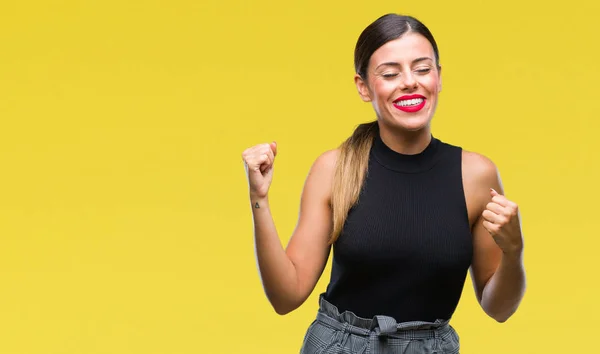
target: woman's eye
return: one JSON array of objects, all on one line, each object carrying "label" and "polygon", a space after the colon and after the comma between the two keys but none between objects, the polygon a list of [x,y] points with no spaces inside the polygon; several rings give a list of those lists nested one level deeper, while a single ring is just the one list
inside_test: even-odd
[{"label": "woman's eye", "polygon": [[422,68],[415,70],[419,73],[427,73],[431,71],[431,69],[429,68]]},{"label": "woman's eye", "polygon": [[381,75],[385,78],[390,78],[394,77],[398,75],[397,73],[385,73]]}]

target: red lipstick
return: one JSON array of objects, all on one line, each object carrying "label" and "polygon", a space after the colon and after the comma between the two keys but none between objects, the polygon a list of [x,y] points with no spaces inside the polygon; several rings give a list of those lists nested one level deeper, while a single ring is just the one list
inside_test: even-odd
[{"label": "red lipstick", "polygon": [[[413,94],[411,95],[404,95],[398,98],[394,101],[394,107],[402,111],[410,113],[419,111],[420,110],[425,106],[426,100],[424,96],[417,94]],[[410,100],[414,100],[412,99],[419,99],[422,101],[421,102],[415,105],[403,106],[399,105],[400,101]]]}]

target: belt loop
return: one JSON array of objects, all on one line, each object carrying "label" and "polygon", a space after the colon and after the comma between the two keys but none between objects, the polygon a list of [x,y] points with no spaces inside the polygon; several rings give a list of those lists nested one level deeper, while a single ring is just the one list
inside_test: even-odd
[{"label": "belt loop", "polygon": [[432,328],[434,335],[434,343],[435,349],[434,353],[438,353],[438,349],[441,354],[442,349],[441,344],[441,337],[440,333],[441,329],[439,328],[434,328],[433,330]]},{"label": "belt loop", "polygon": [[349,330],[350,325],[346,322],[344,322],[341,330],[341,334],[340,343],[339,341],[340,346],[345,347],[348,340],[351,334]]}]

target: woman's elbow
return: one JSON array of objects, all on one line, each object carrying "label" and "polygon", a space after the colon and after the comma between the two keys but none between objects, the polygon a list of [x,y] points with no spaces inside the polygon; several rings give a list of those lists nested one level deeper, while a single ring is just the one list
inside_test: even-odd
[{"label": "woman's elbow", "polygon": [[288,314],[296,310],[299,306],[297,306],[290,304],[281,304],[277,305],[272,303],[272,306],[275,312],[279,315],[283,316]]}]

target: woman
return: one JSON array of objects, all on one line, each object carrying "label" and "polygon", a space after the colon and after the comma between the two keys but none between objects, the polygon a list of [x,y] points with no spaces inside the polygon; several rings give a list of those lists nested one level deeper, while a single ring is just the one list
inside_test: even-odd
[{"label": "woman", "polygon": [[268,194],[277,148],[275,143],[257,145],[244,151],[253,213],[258,267],[267,297],[277,313],[286,314],[298,308],[312,292],[326,264],[332,246],[334,251],[330,284],[320,298],[320,308],[304,339],[301,353],[459,353],[459,338],[449,322],[457,306],[469,268],[479,304],[486,313],[499,322],[504,322],[515,312],[524,294],[523,242],[517,205],[504,196],[496,166],[486,157],[443,142],[432,135],[430,124],[436,108],[441,82],[438,47],[429,30],[414,17],[387,14],[368,26],[359,37],[355,51],[355,83],[361,99],[372,104],[377,120],[360,126],[338,149],[325,152],[316,159],[308,175],[302,195],[299,220],[286,249],[282,247],[269,209]]}]

